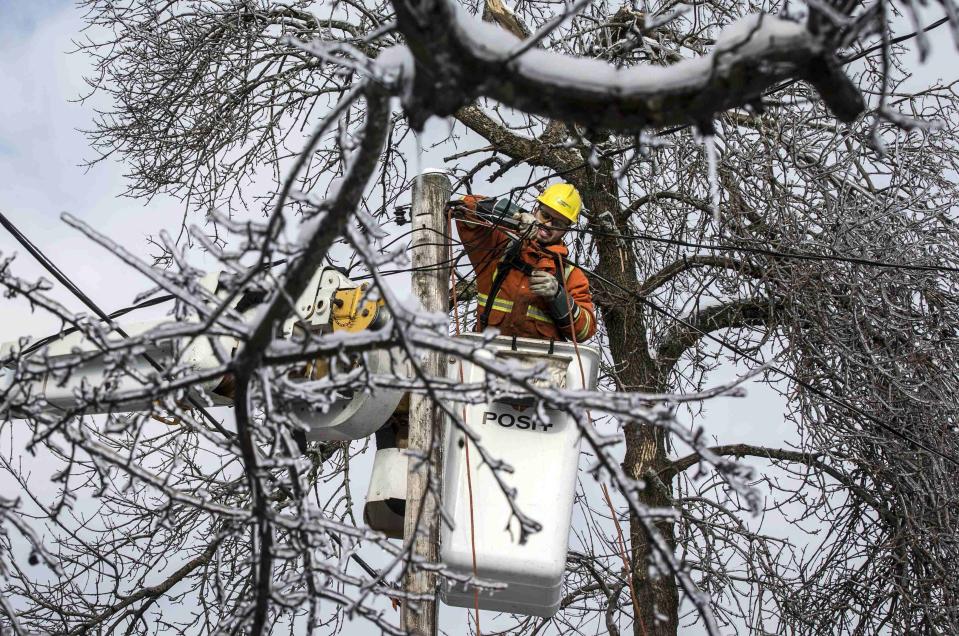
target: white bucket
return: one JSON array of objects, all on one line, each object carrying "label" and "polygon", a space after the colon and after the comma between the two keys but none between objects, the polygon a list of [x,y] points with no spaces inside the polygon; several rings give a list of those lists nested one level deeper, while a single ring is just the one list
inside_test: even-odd
[{"label": "white bucket", "polygon": [[[469,443],[477,577],[506,585],[505,589],[479,592],[479,608],[484,609],[547,617],[557,612],[561,598],[577,474],[581,436],[576,422],[563,411],[546,410],[547,420],[538,419],[533,401],[513,400],[465,406],[465,420],[490,455],[511,465],[514,472],[501,474],[508,487],[516,490],[515,501],[521,511],[542,525],[542,530],[529,536],[524,545],[519,542],[519,523],[511,515],[509,502],[473,444]],[[465,435],[451,426],[447,430],[443,507],[455,525],[451,528],[444,524],[441,534],[441,560],[449,568],[468,577],[473,574],[472,546]],[[583,389],[583,374],[587,389],[595,389],[600,354],[596,348],[579,345],[579,358],[572,344],[522,338],[499,337],[484,346],[492,357],[517,359],[522,363],[546,363],[549,379],[541,382],[556,388]],[[474,587],[445,582],[442,597],[449,606],[474,607]],[[465,383],[483,382],[486,372],[471,363],[457,361],[451,366],[450,377],[459,378],[458,364],[462,364]],[[481,334],[469,334],[459,337],[479,345],[484,341]],[[456,406],[459,415],[464,407]]]}]

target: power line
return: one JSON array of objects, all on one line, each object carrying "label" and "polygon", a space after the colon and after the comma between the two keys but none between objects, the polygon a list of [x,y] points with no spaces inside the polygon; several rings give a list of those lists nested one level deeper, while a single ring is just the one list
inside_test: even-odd
[{"label": "power line", "polygon": [[862,410],[858,407],[830,394],[799,378],[794,374],[777,366],[768,364],[752,356],[736,346],[714,335],[699,328],[672,312],[656,304],[639,294],[626,288],[579,264],[567,259],[571,263],[603,282],[633,296],[642,303],[658,313],[678,322],[706,338],[715,342],[740,356],[758,364],[765,365],[772,370],[795,382],[805,389],[829,401],[871,421],[887,432],[915,446],[940,457],[959,467],[959,459],[929,446],[897,430],[880,419]]},{"label": "power line", "polygon": [[817,254],[805,252],[785,252],[759,247],[720,245],[694,242],[657,236],[641,233],[623,234],[576,228],[571,228],[570,231],[597,236],[636,240],[642,240],[690,248],[729,252],[742,252],[759,254],[779,258],[818,261],[835,261],[874,267],[914,271],[933,271],[945,273],[959,273],[959,267],[955,267],[943,265],[918,265],[890,262],[851,256]]},{"label": "power line", "polygon": [[[64,273],[5,216],[0,211],[0,224],[52,275],[85,305],[122,337],[127,340],[131,337],[121,327],[114,325],[110,317],[91,299],[70,280],[68,276]],[[214,428],[228,439],[232,439],[232,434],[224,428],[220,424],[192,395],[187,394],[187,399],[192,407],[200,413]],[[166,375],[163,366],[146,352],[140,354],[157,372]]]},{"label": "power line", "polygon": [[[950,273],[959,273],[959,267],[944,265],[931,265],[896,263],[861,257],[793,251],[783,251],[762,247],[726,245],[688,241],[638,232],[632,233],[619,233],[587,228],[574,228],[568,230],[583,235],[628,240],[639,240],[688,248],[722,252],[744,253],[761,255],[775,258],[801,260],[817,262],[839,262],[871,267],[907,271]],[[393,274],[413,271],[413,268],[392,270],[388,273]],[[408,236],[410,231],[400,237]],[[390,244],[395,243],[397,239],[393,239]]]},{"label": "power line", "polygon": [[[174,295],[166,295],[147,300],[137,304],[131,305],[108,314],[108,318],[112,320],[127,314],[133,311],[158,305],[176,298]],[[80,329],[76,327],[70,327],[52,335],[42,338],[31,345],[20,354],[26,356],[63,337],[77,332]]]},{"label": "power line", "polygon": [[908,271],[926,271],[946,273],[959,273],[959,267],[944,265],[924,265],[891,262],[852,256],[819,254],[795,251],[782,251],[761,247],[722,245],[689,241],[637,232],[631,233],[619,233],[590,228],[572,227],[568,231],[583,235],[628,240],[640,240],[689,248],[723,252],[738,252],[762,255],[776,258],[828,262],[842,262],[865,266]]},{"label": "power line", "polygon": [[[116,310],[108,315],[108,319],[115,319],[136,310],[152,307],[176,299],[175,295],[169,294],[150,299]],[[45,337],[39,340],[31,345],[20,354],[23,355],[28,355],[45,346],[65,336],[75,333],[80,330],[76,327],[71,327]],[[286,263],[287,259],[280,259],[264,265],[264,270],[272,267]],[[100,322],[111,322],[102,318]]]}]

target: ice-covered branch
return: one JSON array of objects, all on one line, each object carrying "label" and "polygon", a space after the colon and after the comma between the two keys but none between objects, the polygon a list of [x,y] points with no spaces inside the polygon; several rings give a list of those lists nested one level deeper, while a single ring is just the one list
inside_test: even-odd
[{"label": "ice-covered branch", "polygon": [[740,301],[734,301],[713,306],[703,310],[686,320],[677,323],[659,346],[657,353],[657,359],[660,364],[662,373],[668,374],[683,353],[707,334],[724,329],[762,326],[772,324],[775,318],[777,305],[769,299],[751,299]]},{"label": "ice-covered branch", "polygon": [[237,382],[236,415],[238,437],[252,497],[252,507],[257,520],[258,549],[254,558],[259,561],[255,583],[256,601],[251,621],[251,633],[261,634],[266,626],[273,579],[273,528],[262,482],[263,474],[257,456],[256,444],[253,439],[250,382],[262,362],[262,358],[273,337],[277,323],[290,312],[289,299],[300,297],[315,271],[322,263],[334,241],[341,234],[353,211],[357,209],[366,186],[377,165],[389,125],[389,99],[377,86],[371,83],[366,86],[365,95],[367,103],[366,124],[361,134],[359,146],[353,155],[338,189],[321,212],[301,228],[302,256],[292,263],[282,280],[280,289],[273,295],[259,315],[247,341],[237,354],[235,365]]},{"label": "ice-covered branch", "polygon": [[476,19],[448,0],[428,0],[414,4],[406,0],[394,1],[399,30],[405,35],[416,68],[404,93],[404,105],[413,126],[419,129],[431,115],[448,116],[481,95],[515,108],[596,129],[628,131],[679,124],[707,125],[716,113],[752,102],[777,82],[798,77],[812,84],[837,118],[850,123],[866,108],[858,89],[841,70],[832,50],[802,25],[767,15],[750,15],[726,28],[709,55],[662,67],[646,65],[620,69],[606,62],[535,49],[513,58],[519,40],[499,28]]},{"label": "ice-covered branch", "polygon": [[[875,512],[892,520],[888,506],[883,505],[879,498],[873,493],[863,488],[861,484],[838,468],[825,462],[824,453],[808,452],[758,446],[741,443],[712,447],[708,450],[716,455],[734,456],[740,458],[746,457],[763,458],[775,462],[798,463],[826,474],[841,484],[851,492],[861,501],[871,507]],[[658,474],[661,479],[669,480],[702,462],[700,453],[693,453],[675,460],[667,469]]]}]

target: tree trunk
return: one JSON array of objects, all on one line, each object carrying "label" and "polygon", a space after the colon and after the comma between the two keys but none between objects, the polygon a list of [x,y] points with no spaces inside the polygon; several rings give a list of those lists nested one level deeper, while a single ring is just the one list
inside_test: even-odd
[{"label": "tree trunk", "polygon": [[[645,318],[645,307],[632,296],[598,281],[593,281],[594,299],[602,314],[607,330],[610,351],[622,389],[633,391],[661,391],[657,365],[649,354]],[[634,619],[634,635],[639,636],[674,636],[678,629],[678,592],[675,580],[669,573],[659,573],[654,566],[652,547],[642,525],[631,514],[630,525],[631,563],[633,582],[640,607],[640,615]],[[651,477],[667,465],[668,459],[665,435],[655,427],[630,424],[625,429],[626,451],[623,468],[630,477],[643,481],[648,485],[639,497],[647,506],[660,508],[672,506],[672,485]],[[615,221],[617,234],[625,229],[617,198],[617,184],[612,176],[613,166],[604,161],[596,172],[577,178],[575,183],[582,193],[594,224],[609,211]],[[612,238],[599,238],[597,244],[599,261],[596,272],[628,290],[639,289],[636,266],[631,249],[621,246]],[[655,525],[672,548],[675,542],[673,523],[662,521]]]},{"label": "tree trunk", "polygon": [[[641,619],[634,622],[634,635],[676,636],[678,627],[678,591],[674,576],[651,566],[653,562],[653,549],[643,527],[635,516],[630,516],[630,540],[632,548],[633,579],[642,612]],[[623,464],[626,473],[636,479],[645,479],[646,487],[639,498],[649,507],[666,508],[672,505],[672,483],[665,483],[654,476],[668,463],[665,436],[661,429],[650,426],[629,426],[626,430],[626,454]],[[659,521],[655,525],[673,552],[675,547],[674,524],[668,521]]]}]

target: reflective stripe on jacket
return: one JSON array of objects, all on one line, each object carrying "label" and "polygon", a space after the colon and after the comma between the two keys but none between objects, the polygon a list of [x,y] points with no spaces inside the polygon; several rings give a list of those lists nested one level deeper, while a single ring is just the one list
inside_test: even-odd
[{"label": "reflective stripe on jacket", "polygon": [[[528,276],[516,268],[509,270],[494,300],[489,306],[488,325],[499,329],[503,335],[560,340],[570,340],[574,334],[577,341],[585,341],[596,333],[595,311],[587,278],[583,272],[565,261],[568,251],[565,245],[558,244],[543,246],[534,241],[524,241],[519,256],[520,260],[535,269],[545,271],[555,276],[560,262],[563,263],[565,287],[574,304],[570,309],[572,319],[569,327],[560,330],[551,317],[545,300],[529,291]],[[474,222],[468,217],[456,219],[458,232],[477,277],[478,316],[486,304],[497,270],[511,239],[498,229]],[[464,197],[464,201],[472,210],[482,197]],[[475,328],[480,329],[478,319]]]}]

